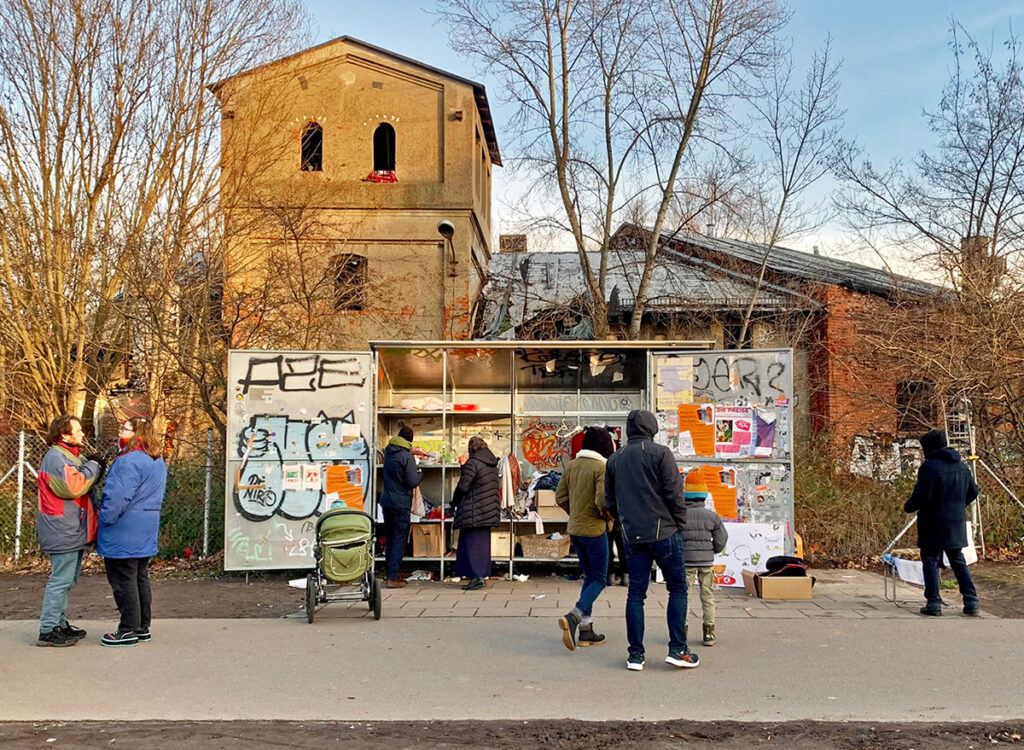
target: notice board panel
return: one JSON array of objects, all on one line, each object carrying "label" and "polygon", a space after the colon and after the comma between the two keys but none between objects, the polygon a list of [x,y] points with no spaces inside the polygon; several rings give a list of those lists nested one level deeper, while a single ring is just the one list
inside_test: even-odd
[{"label": "notice board panel", "polygon": [[700,352],[651,352],[651,382],[652,406],[660,428],[655,440],[671,448],[683,474],[698,471],[712,496],[707,502],[725,521],[768,524],[784,529],[787,550],[792,550],[793,518],[792,424],[793,420],[792,350],[739,350]]},{"label": "notice board panel", "polygon": [[225,492],[225,570],[312,568],[315,520],[338,498],[351,507],[370,507],[372,478],[370,441],[373,412],[370,353],[231,351],[228,358],[227,417],[228,444]]}]

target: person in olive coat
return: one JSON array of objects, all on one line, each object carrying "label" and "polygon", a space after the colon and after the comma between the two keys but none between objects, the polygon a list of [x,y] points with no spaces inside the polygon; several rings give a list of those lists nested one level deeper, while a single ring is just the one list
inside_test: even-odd
[{"label": "person in olive coat", "polygon": [[605,587],[609,557],[608,527],[610,518],[605,505],[605,470],[608,457],[615,451],[609,431],[601,427],[588,427],[584,434],[581,450],[568,465],[557,487],[556,503],[569,513],[568,532],[582,568],[583,582],[579,599],[571,610],[559,619],[563,644],[570,650],[575,650],[577,646],[599,645],[605,641],[605,636],[594,631],[592,613],[593,605]]},{"label": "person in olive coat", "polygon": [[973,616],[979,613],[978,595],[961,549],[968,544],[966,529],[967,516],[966,507],[978,497],[978,487],[970,471],[957,451],[948,447],[945,431],[932,430],[920,438],[925,459],[918,471],[917,483],[904,508],[907,513],[917,512],[918,545],[923,565],[926,605],[919,612],[924,615],[937,616],[942,615],[939,581],[939,567],[945,554],[955,575],[963,601],[964,615]]},{"label": "person in olive coat", "polygon": [[470,581],[462,587],[465,591],[484,588],[484,579],[490,575],[491,552],[490,548],[491,528],[500,524],[500,482],[497,468],[498,460],[481,437],[473,436],[468,443],[469,458],[462,467],[459,481],[453,495],[452,504],[455,508],[454,527],[459,533],[455,570],[455,575],[469,577]]}]

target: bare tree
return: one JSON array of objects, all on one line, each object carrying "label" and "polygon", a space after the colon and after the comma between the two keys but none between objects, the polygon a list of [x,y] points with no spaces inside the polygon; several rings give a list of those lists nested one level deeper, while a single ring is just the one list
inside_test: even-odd
[{"label": "bare tree", "polygon": [[981,47],[958,23],[951,23],[952,74],[935,110],[924,114],[937,143],[908,163],[896,162],[878,171],[854,144],[844,146],[837,173],[846,185],[838,203],[851,227],[889,255],[899,252],[920,271],[936,271],[946,278],[953,291],[930,306],[906,299],[871,339],[871,346],[886,356],[893,369],[930,384],[934,394],[933,415],[958,402],[969,401],[977,425],[981,454],[1008,474],[1019,489],[1024,482],[1019,470],[1019,457],[1024,447],[1024,337],[1022,300],[1024,275],[1020,260],[1024,198],[1024,85],[1018,40],[1011,35],[999,56]]},{"label": "bare tree", "polygon": [[[644,251],[630,336],[639,335],[645,295],[659,252],[658,240],[695,143],[714,144],[708,124],[725,109],[740,80],[764,68],[772,56],[772,38],[787,18],[775,0],[658,0],[642,2],[627,0],[446,0],[441,15],[448,23],[452,48],[479,60],[488,71],[502,76],[507,95],[516,107],[515,130],[523,167],[541,186],[554,188],[562,207],[562,215],[547,218],[570,234],[579,257],[588,292],[589,311],[595,336],[602,339],[608,332],[605,288],[609,242],[618,222],[640,201],[653,207],[652,233]],[[596,268],[587,257],[593,250],[599,254]]]},{"label": "bare tree", "polygon": [[14,392],[14,417],[25,426],[41,427],[55,413],[78,410],[91,423],[94,402],[131,351],[129,321],[122,313],[142,281],[127,274],[143,256],[153,263],[147,276],[158,278],[185,267],[214,212],[217,195],[217,109],[207,84],[268,59],[294,42],[304,17],[294,0],[142,0],[134,3],[121,0],[3,0],[0,4],[0,226],[0,349],[11,364],[5,385]]}]

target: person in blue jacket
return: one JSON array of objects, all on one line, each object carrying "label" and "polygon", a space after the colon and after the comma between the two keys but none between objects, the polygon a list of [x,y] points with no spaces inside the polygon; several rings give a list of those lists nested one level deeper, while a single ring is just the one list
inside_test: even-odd
[{"label": "person in blue jacket", "polygon": [[399,578],[400,565],[408,539],[413,493],[424,477],[415,460],[412,442],[415,433],[410,425],[403,425],[400,429],[398,435],[390,440],[384,451],[380,505],[383,513],[386,544],[386,587],[399,588],[406,586],[406,582]]},{"label": "person in blue jacket", "polygon": [[149,419],[134,416],[121,424],[120,437],[121,452],[109,471],[98,511],[99,520],[97,550],[104,559],[106,573],[121,617],[117,630],[103,635],[101,642],[103,646],[132,646],[150,640],[151,608],[152,597],[148,569],[150,559],[156,554],[161,510],[166,488],[167,470],[162,455],[162,446]]}]

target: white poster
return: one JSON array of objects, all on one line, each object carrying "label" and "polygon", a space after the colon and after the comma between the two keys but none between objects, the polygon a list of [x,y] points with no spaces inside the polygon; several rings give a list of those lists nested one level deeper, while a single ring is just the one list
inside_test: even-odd
[{"label": "white poster", "polygon": [[722,586],[743,587],[741,571],[744,569],[765,572],[767,558],[785,554],[785,530],[783,524],[732,523],[725,521],[724,526],[728,534],[728,540],[722,553],[715,556],[714,564],[715,582]]}]

